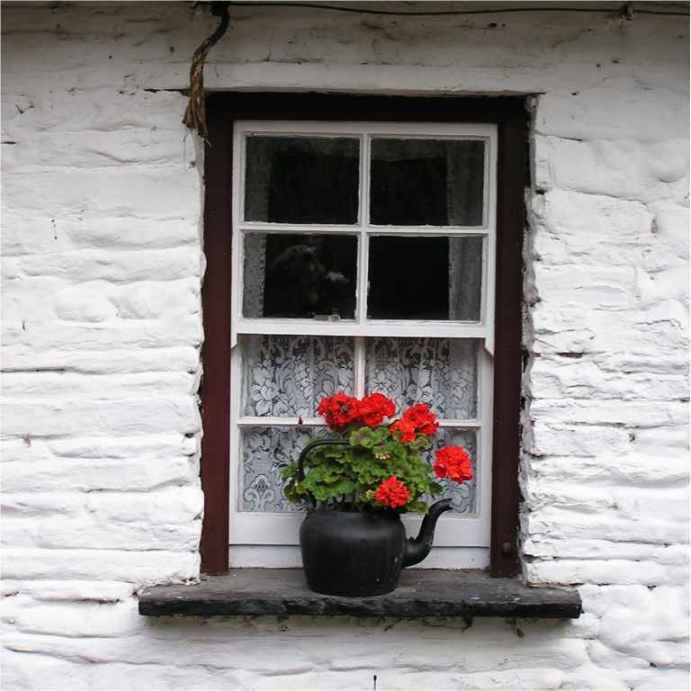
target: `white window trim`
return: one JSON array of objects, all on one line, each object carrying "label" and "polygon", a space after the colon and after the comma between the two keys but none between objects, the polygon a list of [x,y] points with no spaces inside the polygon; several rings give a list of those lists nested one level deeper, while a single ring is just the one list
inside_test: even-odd
[{"label": "white window trim", "polygon": [[[439,521],[435,538],[436,558],[428,558],[421,566],[444,568],[483,568],[489,564],[491,494],[492,416],[494,325],[494,293],[496,254],[497,162],[497,126],[488,124],[404,123],[343,123],[276,121],[235,121],[234,126],[232,192],[232,271],[231,360],[230,539],[231,566],[300,566],[297,538],[302,512],[284,514],[242,512],[238,510],[240,487],[240,429],[251,426],[295,426],[299,418],[241,417],[241,358],[236,339],[242,334],[349,336],[355,338],[355,396],[362,396],[364,391],[364,336],[419,337],[423,335],[464,339],[482,339],[484,347],[478,350],[478,418],[471,420],[441,420],[441,426],[475,431],[478,459],[477,486],[478,515],[470,517],[446,513]],[[483,225],[470,227],[458,226],[378,226],[367,223],[369,212],[369,148],[372,135],[428,139],[482,139],[486,141]],[[358,137],[360,142],[359,206],[357,223],[353,225],[268,223],[246,222],[244,218],[245,136],[261,134],[280,136]],[[243,295],[244,234],[254,231],[360,235],[355,320],[323,321],[300,319],[249,319],[242,316]],[[365,315],[368,262],[368,243],[361,241],[368,235],[388,235],[409,237],[458,236],[484,237],[481,317],[479,322],[395,320],[367,320]],[[416,516],[403,516],[408,535],[416,534],[420,519]],[[323,426],[323,421],[317,417],[301,419],[304,426]]]}]

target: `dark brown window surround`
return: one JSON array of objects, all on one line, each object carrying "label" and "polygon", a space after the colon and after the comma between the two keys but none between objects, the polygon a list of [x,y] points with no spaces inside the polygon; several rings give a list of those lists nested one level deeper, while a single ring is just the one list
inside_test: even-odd
[{"label": "dark brown window surround", "polygon": [[205,500],[201,545],[202,572],[220,575],[228,570],[229,523],[229,404],[230,356],[231,218],[232,130],[235,119],[422,122],[497,123],[499,132],[498,181],[496,320],[494,371],[495,376],[490,574],[494,576],[514,576],[519,570],[517,550],[519,490],[518,484],[519,420],[521,401],[522,248],[525,223],[524,190],[529,182],[528,159],[528,118],[523,97],[468,98],[450,97],[421,98],[316,94],[220,93],[207,97],[209,141],[205,151],[205,178],[204,249],[207,265],[202,292],[205,340],[202,352],[204,374],[200,391],[203,427],[201,477]]}]

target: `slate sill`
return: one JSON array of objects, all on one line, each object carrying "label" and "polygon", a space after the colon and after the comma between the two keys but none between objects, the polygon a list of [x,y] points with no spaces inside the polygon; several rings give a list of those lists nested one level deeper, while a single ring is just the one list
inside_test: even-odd
[{"label": "slate sill", "polygon": [[411,570],[402,572],[399,588],[390,594],[372,597],[352,598],[321,595],[307,590],[302,569],[235,569],[226,575],[202,577],[201,583],[189,585],[153,586],[140,593],[139,614],[147,616],[162,616],[177,615],[205,617],[219,615],[302,615],[421,618],[430,617],[485,617],[576,618],[582,613],[579,593],[572,589],[542,588],[527,587],[514,579],[493,578],[479,571]]}]

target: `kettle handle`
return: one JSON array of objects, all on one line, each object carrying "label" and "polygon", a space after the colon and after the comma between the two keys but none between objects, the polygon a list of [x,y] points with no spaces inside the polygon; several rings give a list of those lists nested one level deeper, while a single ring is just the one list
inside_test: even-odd
[{"label": "kettle handle", "polygon": [[321,446],[332,445],[348,446],[350,445],[348,441],[335,439],[317,439],[310,442],[302,449],[297,462],[297,475],[298,481],[304,480],[304,462],[308,454],[313,450]]}]

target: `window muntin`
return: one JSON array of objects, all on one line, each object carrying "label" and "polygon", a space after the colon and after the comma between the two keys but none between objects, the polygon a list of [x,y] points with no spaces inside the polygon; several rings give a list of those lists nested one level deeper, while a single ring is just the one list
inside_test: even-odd
[{"label": "window muntin", "polygon": [[[460,443],[469,448],[477,464],[475,481],[451,495],[457,512],[438,526],[436,545],[486,547],[489,543],[493,305],[496,205],[496,125],[328,124],[303,122],[239,122],[235,124],[233,192],[233,290],[232,352],[231,415],[231,543],[239,545],[296,545],[300,516],[280,497],[280,469],[324,424],[313,410],[320,397],[341,389],[359,396],[382,387],[393,368],[388,392],[403,405],[425,399],[441,415],[439,444]],[[358,151],[357,207],[353,223],[345,224],[346,216],[319,212],[324,221],[313,222],[308,210],[296,221],[286,222],[290,214],[262,214],[248,209],[246,181],[258,188],[250,159],[258,141],[265,150],[285,150],[288,143],[299,151],[334,153],[344,143]],[[372,216],[373,177],[382,189],[382,167],[371,156],[379,150],[378,158],[406,162],[392,187],[426,195],[425,184],[413,184],[434,160],[432,180],[445,186],[448,201],[431,203],[408,225],[385,204]],[[276,258],[286,254],[317,264],[318,277],[278,276]],[[453,190],[448,158],[466,160],[462,195]],[[285,283],[309,296],[292,302],[277,287]],[[409,299],[399,308],[394,297],[405,294],[406,274],[411,273]],[[303,187],[297,207],[304,209],[308,191]],[[433,271],[425,272],[433,263],[421,248],[437,258]],[[345,197],[352,198],[352,189],[346,184]],[[405,523],[416,524],[416,517],[405,517]],[[321,280],[330,272],[337,281]],[[393,222],[375,225],[368,219]],[[478,566],[474,549],[472,566]],[[469,180],[479,173],[482,180]]]}]

